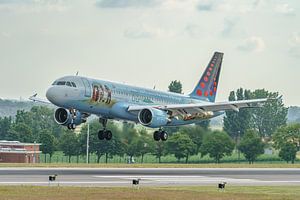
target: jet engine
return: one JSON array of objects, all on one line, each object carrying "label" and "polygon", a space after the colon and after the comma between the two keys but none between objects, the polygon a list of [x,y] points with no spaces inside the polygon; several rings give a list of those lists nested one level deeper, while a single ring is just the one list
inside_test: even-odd
[{"label": "jet engine", "polygon": [[74,111],[73,115],[70,111],[70,110],[62,108],[58,108],[55,112],[54,117],[55,121],[60,125],[67,126],[71,124],[72,123],[76,125],[80,125],[82,123],[86,122],[86,118],[83,116],[81,112],[74,110]]},{"label": "jet engine", "polygon": [[167,125],[170,121],[170,120],[167,113],[161,110],[152,108],[144,108],[146,109],[142,109],[138,114],[138,119],[141,124],[152,128],[156,128],[161,127]]}]

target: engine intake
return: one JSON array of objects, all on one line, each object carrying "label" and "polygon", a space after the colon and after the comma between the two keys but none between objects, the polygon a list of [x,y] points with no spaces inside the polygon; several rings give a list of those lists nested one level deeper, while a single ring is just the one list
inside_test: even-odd
[{"label": "engine intake", "polygon": [[169,122],[169,119],[167,113],[161,110],[152,108],[145,108],[140,111],[138,115],[138,119],[141,124],[152,128],[156,128],[164,126]]},{"label": "engine intake", "polygon": [[[58,108],[55,112],[54,117],[55,121],[60,125],[68,126],[71,122],[72,124],[72,115],[68,109],[60,108]],[[85,122],[85,120],[82,115],[79,111],[75,111],[75,115],[73,119],[73,123],[77,125],[78,125]]]}]

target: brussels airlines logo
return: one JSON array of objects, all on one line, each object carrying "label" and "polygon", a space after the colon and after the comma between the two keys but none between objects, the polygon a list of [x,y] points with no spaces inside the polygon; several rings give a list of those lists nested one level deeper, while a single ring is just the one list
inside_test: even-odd
[{"label": "brussels airlines logo", "polygon": [[217,81],[218,67],[216,66],[217,58],[216,56],[215,56],[207,68],[201,80],[200,81],[199,89],[196,92],[198,96],[204,96],[206,97],[211,96],[215,96],[217,89],[217,85],[218,85]]}]

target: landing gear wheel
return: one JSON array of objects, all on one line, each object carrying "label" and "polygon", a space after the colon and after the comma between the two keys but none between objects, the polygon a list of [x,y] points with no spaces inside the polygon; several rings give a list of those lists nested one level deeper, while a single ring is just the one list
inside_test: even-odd
[{"label": "landing gear wheel", "polygon": [[160,131],[155,131],[153,135],[153,137],[155,141],[159,141],[161,139],[160,136]]},{"label": "landing gear wheel", "polygon": [[106,140],[108,140],[108,141],[112,139],[112,132],[110,130],[106,130],[108,131],[104,131],[107,133],[105,135],[106,137],[105,136]]},{"label": "landing gear wheel", "polygon": [[71,129],[75,130],[76,128],[76,124],[73,123],[70,125]]},{"label": "landing gear wheel", "polygon": [[72,123],[68,124],[67,128],[70,130],[75,130],[76,128],[76,124]]},{"label": "landing gear wheel", "polygon": [[165,131],[161,131],[160,134],[160,138],[162,141],[166,141],[168,138],[168,133]]},{"label": "landing gear wheel", "polygon": [[100,140],[104,140],[105,138],[105,130],[100,130],[98,133],[98,139]]}]

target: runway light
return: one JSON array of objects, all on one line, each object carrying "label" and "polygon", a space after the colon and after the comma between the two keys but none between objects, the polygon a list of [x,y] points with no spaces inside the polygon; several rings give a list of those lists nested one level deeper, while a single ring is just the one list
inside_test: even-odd
[{"label": "runway light", "polygon": [[132,182],[133,185],[139,185],[139,183],[141,179],[140,178],[138,179],[133,179]]},{"label": "runway light", "polygon": [[51,182],[56,181],[57,174],[49,176],[49,181]]},{"label": "runway light", "polygon": [[223,190],[225,190],[225,187],[227,183],[226,182],[222,182],[218,184],[218,189]]}]

